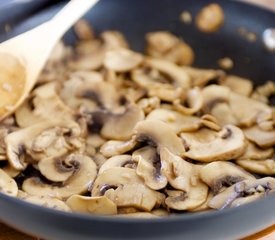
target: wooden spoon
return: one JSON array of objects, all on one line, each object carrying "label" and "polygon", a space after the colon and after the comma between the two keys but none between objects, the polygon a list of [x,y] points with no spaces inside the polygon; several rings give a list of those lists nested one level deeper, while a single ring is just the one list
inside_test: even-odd
[{"label": "wooden spoon", "polygon": [[99,0],[71,0],[56,16],[49,21],[40,25],[33,29],[6,41],[0,44],[0,121],[4,118],[13,113],[24,101],[35,84],[39,74],[44,66],[52,50],[58,41],[69,28],[93,6]]}]

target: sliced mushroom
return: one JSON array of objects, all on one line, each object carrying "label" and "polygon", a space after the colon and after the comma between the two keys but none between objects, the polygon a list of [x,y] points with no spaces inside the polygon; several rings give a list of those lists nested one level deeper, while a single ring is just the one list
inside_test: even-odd
[{"label": "sliced mushroom", "polygon": [[11,196],[17,196],[18,191],[18,187],[17,184],[14,179],[11,178],[4,170],[0,169],[0,192],[4,193]]},{"label": "sliced mushroom", "polygon": [[166,123],[163,122],[158,120],[146,120],[138,123],[135,128],[136,137],[135,138],[137,142],[146,142],[147,144],[157,148],[158,152],[159,152],[161,148],[165,147],[174,154],[182,156],[184,154],[185,150],[183,144],[181,140]]},{"label": "sliced mushroom", "polygon": [[[202,108],[203,104],[203,97],[201,91],[198,87],[195,87],[195,88],[189,90],[187,93],[185,101],[180,100],[180,99],[175,100],[173,103],[176,109],[177,110],[182,113],[184,114],[191,115],[196,113]],[[184,105],[184,101],[185,102],[187,106]]]},{"label": "sliced mushroom", "polygon": [[214,196],[213,192],[211,191],[209,191],[206,201],[199,206],[195,208],[190,210],[192,212],[197,212],[206,211],[210,209],[209,205],[208,207],[209,202]]},{"label": "sliced mushroom", "polygon": [[130,50],[121,48],[122,49],[117,49],[110,51],[107,52],[105,56],[103,64],[108,69],[113,70],[117,72],[126,72],[131,70],[135,68],[142,63],[143,59],[143,57],[141,54],[134,52]]},{"label": "sliced mushroom", "polygon": [[163,174],[161,170],[162,168],[162,162],[159,155],[156,150],[155,148],[148,146],[142,148],[135,151],[132,156],[133,160],[137,162],[136,173],[136,174],[142,178],[147,186],[154,190],[158,190],[164,188],[167,184],[167,179]]},{"label": "sliced mushroom", "polygon": [[145,114],[149,114],[150,113],[154,110],[158,108],[159,108],[160,104],[160,99],[157,97],[152,97],[150,98],[144,98],[139,101],[138,101],[137,105],[143,110]]},{"label": "sliced mushroom", "polygon": [[271,159],[261,159],[255,160],[245,159],[237,160],[236,163],[248,171],[259,174],[264,175],[275,175],[275,159]]},{"label": "sliced mushroom", "polygon": [[181,133],[181,137],[185,143],[188,147],[188,151],[184,152],[184,156],[195,160],[204,162],[221,161],[229,160],[237,158],[243,154],[246,147],[246,143],[245,138],[241,129],[232,125],[226,125],[222,130],[218,132],[204,128],[196,132],[189,133],[185,132]]},{"label": "sliced mushroom", "polygon": [[5,160],[3,161],[7,160],[6,151],[5,137],[8,135],[9,131],[8,129],[4,128],[0,128],[0,161]]},{"label": "sliced mushroom", "polygon": [[116,216],[118,217],[122,217],[135,218],[144,218],[149,219],[154,218],[158,218],[158,216],[154,214],[147,212],[137,212],[135,213],[120,214]]},{"label": "sliced mushroom", "polygon": [[159,120],[164,122],[172,128],[177,134],[181,132],[182,131],[194,131],[200,128],[199,119],[199,118],[195,116],[185,115],[181,113],[172,110],[160,108],[154,110],[150,113],[148,115],[145,120]]},{"label": "sliced mushroom", "polygon": [[221,85],[229,87],[233,92],[243,95],[248,97],[252,93],[253,87],[251,80],[246,79],[236,76],[232,75],[228,75],[221,84]]},{"label": "sliced mushroom", "polygon": [[272,147],[275,143],[275,130],[271,131],[265,131],[261,129],[261,128],[257,126],[252,126],[254,127],[247,128],[243,130],[244,134],[245,134],[246,138],[258,145],[260,147],[265,148]]},{"label": "sliced mushroom", "polygon": [[75,212],[86,213],[91,214],[108,215],[112,215],[117,214],[117,207],[113,201],[104,196],[96,197],[89,197],[78,195],[73,195],[66,200],[66,204]]},{"label": "sliced mushroom", "polygon": [[[55,197],[59,199],[67,198],[75,194],[80,194],[85,193],[88,189],[90,185],[96,177],[97,172],[97,168],[95,163],[91,158],[84,155],[76,154],[72,154],[67,157],[66,162],[75,167],[71,175],[66,181],[60,183],[56,186],[53,184],[44,183],[43,180],[37,177],[33,177],[29,178],[24,181],[22,186],[23,190],[32,195],[43,196],[48,196]],[[45,172],[46,177],[47,176],[52,174],[48,172]],[[60,169],[56,169],[56,172],[60,171]],[[66,174],[66,167],[65,172]]]},{"label": "sliced mushroom", "polygon": [[162,217],[169,216],[169,212],[165,209],[159,208],[158,209],[154,209],[150,212],[153,214],[159,217]]},{"label": "sliced mushroom", "polygon": [[257,199],[262,198],[266,196],[270,193],[274,192],[275,186],[275,178],[269,177],[259,179],[251,180],[247,180],[239,182],[233,185],[217,195],[209,202],[209,207],[216,209],[224,209],[230,207],[237,206],[247,202],[256,200]]},{"label": "sliced mushroom", "polygon": [[127,141],[118,141],[112,140],[108,141],[104,144],[101,146],[100,151],[105,157],[111,157],[116,155],[120,155],[125,153],[133,149],[137,144],[137,143],[134,136],[133,138]]},{"label": "sliced mushroom", "polygon": [[118,207],[134,207],[146,211],[151,211],[155,206],[159,206],[163,201],[164,195],[147,187],[140,178],[139,178],[134,169],[124,168],[119,167],[115,167],[106,170],[99,175],[96,179],[93,185],[92,194],[93,197],[98,196],[105,196],[112,200]]},{"label": "sliced mushroom", "polygon": [[41,196],[37,196],[28,194],[22,191],[18,191],[18,195],[17,196],[18,198],[31,203],[41,206],[51,208],[58,210],[69,212],[71,212],[71,210],[69,206],[62,201],[58,199],[53,197]]},{"label": "sliced mushroom", "polygon": [[242,159],[259,160],[262,159],[266,159],[272,157],[274,153],[274,148],[270,147],[270,148],[263,149],[259,147],[253,143],[249,141],[248,142],[247,147],[245,152],[244,153],[244,154],[239,157],[240,161]]},{"label": "sliced mushroom", "polygon": [[106,170],[110,168],[117,167],[124,167],[135,168],[136,164],[137,163],[133,160],[131,155],[126,155],[126,154],[124,155],[117,155],[110,158],[106,160],[106,161],[100,168],[98,172],[98,174],[100,174]]},{"label": "sliced mushroom", "polygon": [[11,178],[15,178],[17,176],[21,173],[21,170],[18,170],[12,167],[10,163],[7,163],[2,169],[4,170],[6,174],[8,174]]},{"label": "sliced mushroom", "polygon": [[238,182],[245,180],[251,180],[255,179],[255,177],[241,168],[234,164],[230,162],[224,162],[218,161],[220,162],[213,162],[203,166],[200,170],[200,177],[212,190],[214,194],[214,195],[224,190],[224,188],[228,187]]},{"label": "sliced mushroom", "polygon": [[103,39],[106,50],[111,50],[123,48],[128,48],[128,44],[124,36],[124,35],[117,31],[105,31],[101,34],[101,38]]}]

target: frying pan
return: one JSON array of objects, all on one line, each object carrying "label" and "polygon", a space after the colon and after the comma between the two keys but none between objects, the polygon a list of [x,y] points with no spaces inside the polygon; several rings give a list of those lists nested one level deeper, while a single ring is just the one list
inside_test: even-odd
[{"label": "frying pan", "polygon": [[[236,64],[230,73],[249,78],[256,84],[261,84],[268,80],[275,80],[275,55],[264,48],[260,37],[264,29],[275,26],[275,14],[267,10],[235,1],[222,0],[216,1],[224,8],[226,21],[222,29],[214,34],[204,34],[198,31],[194,24],[186,25],[179,20],[180,13],[184,10],[188,10],[193,16],[205,5],[212,1],[204,0],[191,1],[187,0],[101,0],[85,17],[95,28],[99,32],[109,29],[115,29],[124,33],[132,48],[138,51],[142,51],[144,46],[144,34],[150,31],[163,30],[168,30],[181,37],[192,46],[196,53],[196,60],[194,66],[212,68],[217,68],[217,59],[224,57],[230,57]],[[23,201],[0,194],[0,220],[13,227],[30,234],[46,239],[56,240],[119,239],[169,239],[216,240],[236,239],[251,234],[275,223],[275,195],[263,199],[237,208],[191,214],[187,213],[160,219],[134,219],[84,215],[61,212],[36,206]],[[45,21],[54,15],[65,3],[61,1],[40,1],[40,8],[38,4],[32,12],[25,10],[9,19],[7,10],[4,6],[0,10],[0,40],[2,41]],[[241,26],[258,35],[257,42],[250,42],[238,34],[238,30]],[[77,38],[71,29],[64,37],[65,42],[72,45]],[[2,29],[7,20],[14,28],[11,32],[5,33]],[[37,1],[32,1],[27,8],[31,7]],[[17,8],[19,3],[14,3],[13,8]],[[27,6],[20,6],[22,10]],[[3,16],[7,16],[6,20]]]}]

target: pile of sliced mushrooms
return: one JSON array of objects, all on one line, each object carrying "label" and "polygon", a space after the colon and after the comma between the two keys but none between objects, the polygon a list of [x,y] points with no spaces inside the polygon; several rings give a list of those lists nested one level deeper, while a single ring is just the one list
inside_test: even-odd
[{"label": "pile of sliced mushrooms", "polygon": [[74,48],[59,43],[29,97],[12,116],[5,119],[0,123],[0,191],[7,194],[35,204],[60,210],[93,214],[151,218],[183,213],[236,207],[264,197],[275,192],[275,161],[274,153],[275,139],[275,108],[269,102],[269,97],[275,93],[275,82],[267,82],[264,86],[253,87],[252,82],[241,77],[228,75],[223,70],[199,69],[190,66],[194,60],[195,54],[191,47],[181,39],[169,32],[161,31],[148,33],[145,37],[147,42],[145,55],[132,51],[123,35],[115,31],[106,31],[96,37],[91,27],[81,19],[74,27],[79,40]]}]

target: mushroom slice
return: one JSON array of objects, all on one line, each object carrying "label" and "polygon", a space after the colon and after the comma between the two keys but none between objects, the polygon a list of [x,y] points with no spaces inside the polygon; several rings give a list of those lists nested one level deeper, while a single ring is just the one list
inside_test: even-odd
[{"label": "mushroom slice", "polygon": [[241,168],[234,164],[230,162],[224,162],[221,161],[217,162],[213,162],[202,166],[199,172],[200,177],[212,190],[214,194],[216,194],[224,190],[225,187],[228,187],[240,181],[249,179],[251,180],[255,179],[255,177]]},{"label": "mushroom slice", "polygon": [[126,155],[126,154],[124,155],[117,155],[110,158],[106,160],[106,161],[100,168],[98,172],[98,174],[100,174],[106,170],[110,168],[117,167],[124,167],[135,168],[136,166],[136,162],[133,160],[131,155]]},{"label": "mushroom slice", "polygon": [[67,198],[75,194],[81,194],[86,192],[91,184],[95,178],[97,173],[97,168],[95,162],[91,158],[84,155],[78,154],[72,154],[67,157],[66,162],[71,164],[71,165],[75,166],[74,174],[73,174],[65,181],[61,183],[54,184],[50,184],[44,183],[41,179],[37,177],[33,177],[29,178],[24,181],[22,186],[23,190],[32,195],[41,196],[48,196],[55,197],[61,199]]},{"label": "mushroom slice", "polygon": [[197,112],[202,108],[203,104],[203,97],[201,91],[198,87],[195,87],[195,88],[188,90],[187,93],[185,101],[188,106],[189,107],[184,106],[182,101],[179,99],[175,100],[173,103],[177,111],[178,110],[180,112],[184,114],[191,115]]},{"label": "mushroom slice", "polygon": [[98,176],[93,184],[92,195],[93,197],[98,196],[102,196],[104,195],[114,202],[118,207],[134,207],[146,211],[151,211],[155,206],[159,206],[163,201],[164,195],[147,187],[139,177],[134,169],[124,168],[119,167],[115,167],[106,170]]},{"label": "mushroom slice", "polygon": [[104,196],[96,197],[89,197],[78,195],[73,195],[66,200],[66,204],[75,212],[103,215],[113,215],[117,214],[117,207],[113,201]]},{"label": "mushroom slice", "polygon": [[120,155],[125,153],[133,149],[137,144],[137,143],[134,136],[133,138],[127,141],[120,141],[112,140],[108,141],[101,146],[100,151],[105,157],[111,157],[116,155]]},{"label": "mushroom slice", "polygon": [[244,133],[247,139],[248,139],[256,144],[261,147],[264,148],[272,147],[275,143],[275,130],[269,131],[265,131],[261,129],[261,128],[257,126],[252,126],[254,127],[247,128],[243,130]]},{"label": "mushroom slice", "polygon": [[18,195],[17,196],[18,198],[31,203],[44,207],[52,208],[58,210],[69,212],[71,212],[71,210],[69,206],[62,201],[56,198],[44,196],[40,196],[30,195],[29,194],[22,191],[18,191]]},{"label": "mushroom slice", "polygon": [[240,160],[243,159],[257,160],[266,159],[272,157],[274,153],[274,148],[270,147],[270,148],[263,149],[259,147],[253,143],[249,141],[248,142],[247,147],[245,152],[244,153],[244,154],[239,157]]},{"label": "mushroom slice", "polygon": [[14,178],[20,174],[21,172],[21,171],[16,169],[12,167],[10,163],[7,164],[2,168],[5,172],[7,174],[12,178]]},{"label": "mushroom slice", "polygon": [[135,138],[137,142],[145,142],[150,145],[154,147],[157,147],[158,152],[159,152],[161,148],[165,147],[174,154],[182,156],[183,155],[185,151],[184,146],[180,138],[174,133],[172,128],[169,127],[169,125],[161,121],[157,120],[146,120],[138,123],[135,128],[136,137]]},{"label": "mushroom slice", "polygon": [[0,127],[0,161],[4,160],[5,162],[7,158],[6,153],[6,148],[5,137],[8,135],[9,131],[7,128],[4,128]]},{"label": "mushroom slice", "polygon": [[248,171],[259,174],[266,175],[275,175],[275,159],[252,160],[248,159],[240,159],[242,160],[237,160],[236,163]]},{"label": "mushroom slice", "polygon": [[181,137],[189,149],[184,154],[184,156],[198,161],[207,162],[218,161],[223,161],[232,159],[237,158],[244,153],[246,147],[246,143],[245,138],[241,129],[232,125],[226,125],[221,131],[217,132],[207,129],[202,129],[196,132],[188,133],[181,133]]},{"label": "mushroom slice", "polygon": [[128,105],[123,113],[111,114],[112,113],[107,114],[106,119],[101,130],[101,134],[104,138],[116,140],[126,140],[130,138],[133,134],[133,130],[136,124],[144,119],[144,114],[142,110],[138,106],[133,104],[134,105]]},{"label": "mushroom slice", "polygon": [[226,77],[221,83],[222,86],[226,86],[228,87],[234,92],[248,97],[249,96],[251,95],[253,89],[253,85],[251,80],[245,79],[237,76],[231,75],[230,75]]},{"label": "mushroom slice", "polygon": [[209,201],[214,197],[214,195],[212,191],[211,190],[208,194],[206,201],[199,206],[195,208],[190,210],[192,212],[197,212],[206,211],[210,209],[208,205]]},{"label": "mushroom slice", "polygon": [[164,122],[175,131],[176,135],[182,131],[194,131],[198,130],[200,126],[199,122],[199,118],[195,116],[186,115],[172,110],[160,108],[153,110],[152,112],[147,115],[146,120],[159,120]]},{"label": "mushroom slice", "polygon": [[215,104],[213,101],[214,105],[212,108],[211,113],[217,120],[219,124],[223,126],[228,124],[237,125],[239,124],[239,122],[235,115],[233,113],[228,103],[222,102]]},{"label": "mushroom slice", "polygon": [[106,53],[103,64],[107,69],[116,71],[117,72],[127,72],[135,68],[142,63],[144,57],[140,54],[127,49],[121,48],[119,49],[111,50]]},{"label": "mushroom slice", "polygon": [[208,188],[205,184],[201,183],[196,186],[189,189],[191,190],[187,193],[183,191],[177,190],[168,190],[165,192],[169,195],[168,196],[165,201],[165,203],[169,208],[177,210],[191,210],[198,207],[206,201],[208,194]]},{"label": "mushroom slice", "polygon": [[191,185],[192,185],[191,179],[192,177],[195,181],[197,177],[197,175],[194,166],[194,165],[186,161],[180,157],[173,154],[172,154],[168,149],[164,148],[160,150],[160,156],[162,165],[161,167],[162,173],[168,180],[169,184],[174,188],[188,193],[192,187]]},{"label": "mushroom slice", "polygon": [[161,170],[162,168],[162,163],[160,157],[155,148],[148,146],[142,148],[135,151],[132,156],[133,160],[137,162],[136,173],[136,174],[142,178],[147,186],[154,190],[159,190],[163,188],[167,185],[167,179],[163,174]]},{"label": "mushroom slice", "polygon": [[51,120],[52,116],[55,116],[55,118],[60,120],[64,119],[68,119],[73,120],[73,111],[64,104],[60,98],[57,93],[57,83],[49,83],[41,86],[37,88],[32,92],[33,96],[25,101],[25,103],[16,110],[15,115],[17,124],[21,127],[28,127],[33,125],[47,120]]},{"label": "mushroom slice", "polygon": [[160,59],[156,59],[150,58],[152,59],[146,59],[146,64],[151,67],[163,73],[168,75],[174,81],[173,85],[184,89],[188,89],[190,86],[190,79],[189,75],[185,72],[185,70],[175,64],[165,60]]},{"label": "mushroom slice", "polygon": [[127,42],[124,36],[120,32],[116,31],[105,31],[99,36],[103,39],[104,43],[104,46],[106,50],[112,50],[116,49],[127,48],[129,47]]},{"label": "mushroom slice", "polygon": [[209,207],[216,209],[223,209],[234,206],[237,206],[243,203],[260,198],[266,197],[269,193],[274,193],[275,185],[275,178],[269,177],[259,179],[251,180],[245,180],[237,183],[228,188],[214,197],[209,203]]},{"label": "mushroom slice", "polygon": [[117,217],[121,217],[136,218],[144,218],[149,219],[153,218],[157,218],[160,217],[156,215],[148,212],[138,212],[134,213],[120,214],[116,215]]},{"label": "mushroom slice", "polygon": [[142,99],[138,101],[137,105],[143,110],[145,114],[148,114],[154,110],[160,107],[160,99],[157,97],[153,97],[149,98],[142,98]]},{"label": "mushroom slice", "polygon": [[5,171],[0,168],[0,192],[4,193],[11,196],[17,196],[18,191],[18,187],[17,184],[14,179],[11,178]]}]

